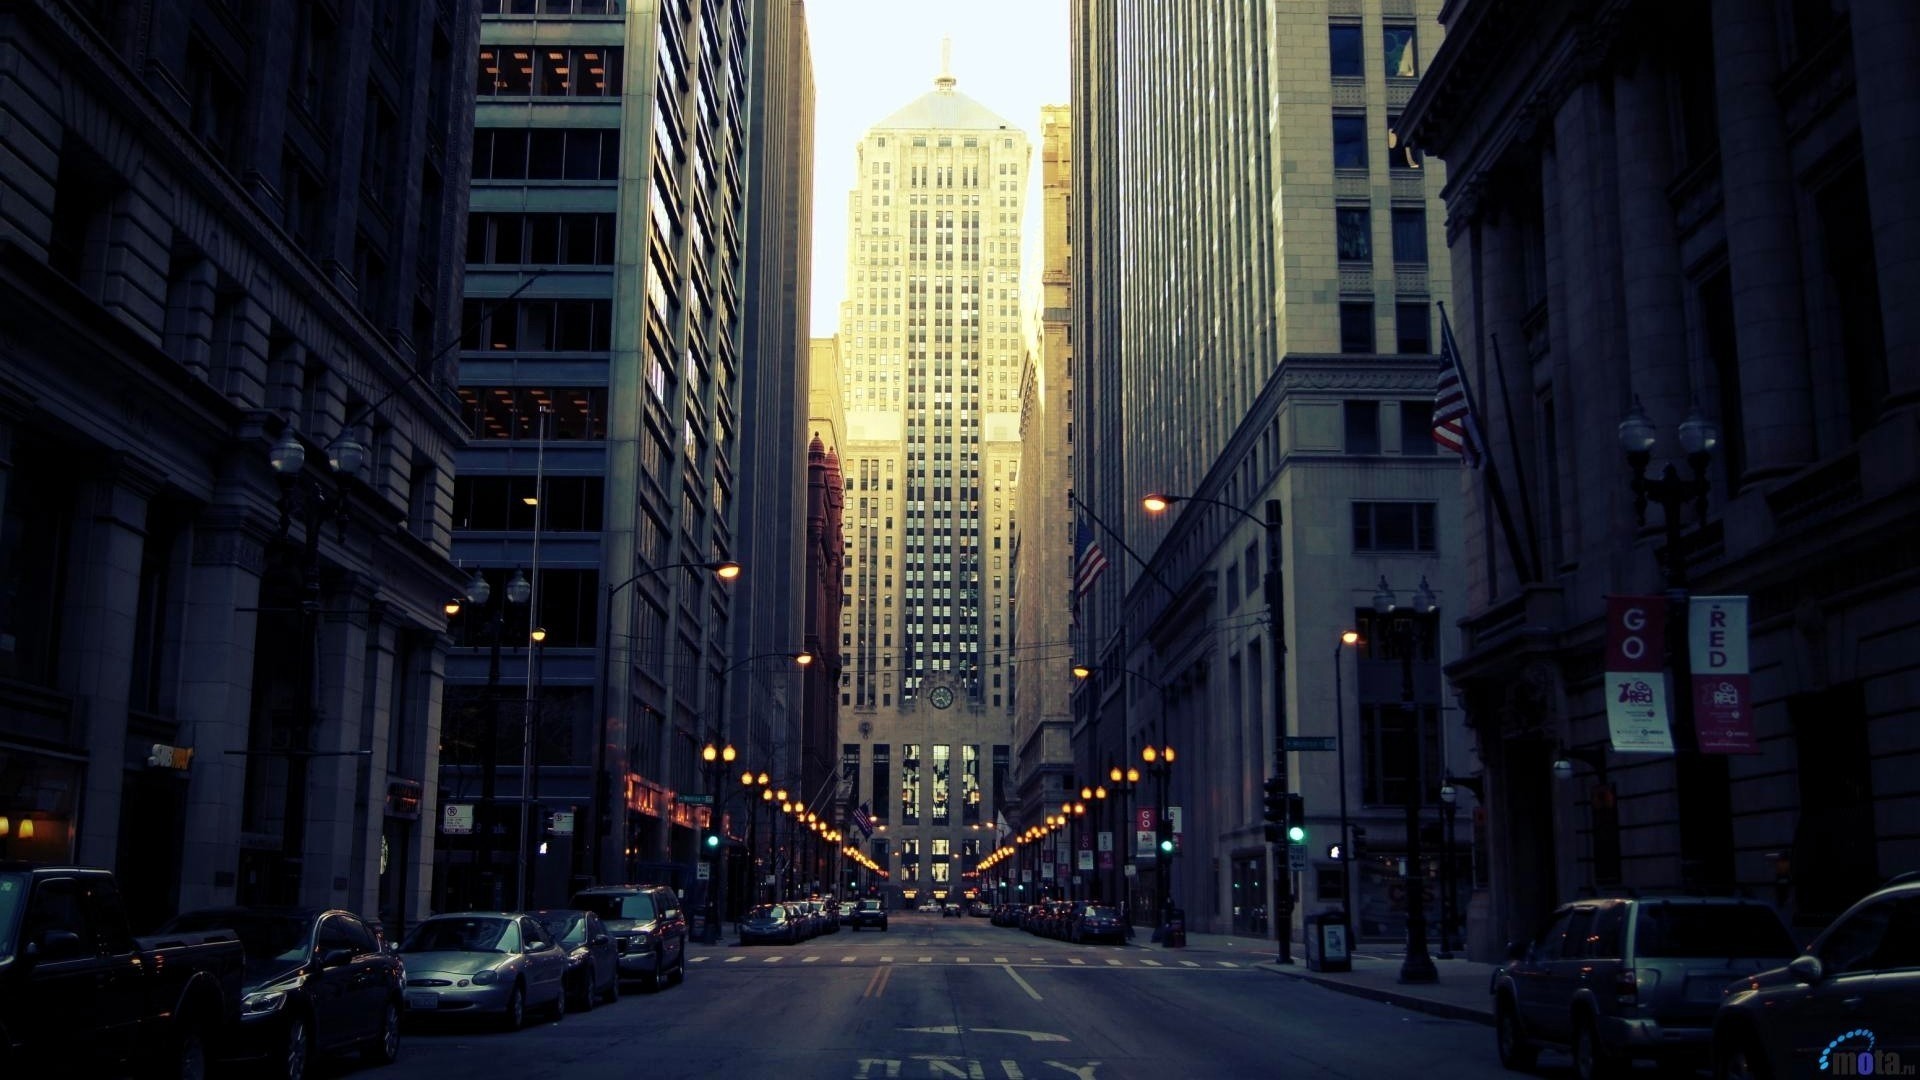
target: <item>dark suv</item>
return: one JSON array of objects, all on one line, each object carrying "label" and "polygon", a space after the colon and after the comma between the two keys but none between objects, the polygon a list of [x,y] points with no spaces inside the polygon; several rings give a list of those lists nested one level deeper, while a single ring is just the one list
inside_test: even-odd
[{"label": "dark suv", "polygon": [[569,906],[598,914],[615,941],[620,977],[629,980],[648,979],[657,990],[673,982],[684,981],[688,924],[679,897],[672,887],[661,885],[620,885],[592,887],[575,893]]},{"label": "dark suv", "polygon": [[1561,906],[1533,942],[1509,947],[1509,959],[1492,976],[1498,1051],[1502,1064],[1511,1069],[1531,1068],[1539,1046],[1567,1047],[1573,1055],[1575,1074],[1583,1079],[1617,1074],[1634,1058],[1686,1065],[1703,1064],[1708,1055],[1713,1017],[1729,984],[1790,960],[1797,951],[1788,930],[1771,906],[1738,897],[1591,898]]},{"label": "dark suv", "polygon": [[852,926],[856,931],[864,927],[877,927],[884,932],[888,927],[888,915],[882,901],[877,899],[863,899],[856,902],[851,917]]},{"label": "dark suv", "polygon": [[1719,1078],[1789,1078],[1813,1073],[1896,1074],[1896,1056],[1911,1062],[1920,1048],[1920,874],[1903,874],[1850,907],[1784,968],[1764,972],[1732,988],[1714,1023],[1714,1075]]}]

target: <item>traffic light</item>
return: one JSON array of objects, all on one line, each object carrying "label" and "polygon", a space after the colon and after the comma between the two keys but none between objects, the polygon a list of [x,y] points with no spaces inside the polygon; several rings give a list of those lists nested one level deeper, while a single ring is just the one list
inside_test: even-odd
[{"label": "traffic light", "polygon": [[1285,842],[1284,830],[1281,824],[1271,821],[1264,826],[1265,834],[1265,841],[1270,844],[1279,844]]},{"label": "traffic light", "polygon": [[709,832],[705,834],[703,843],[707,851],[712,852],[717,851],[720,845],[720,837],[717,832]]},{"label": "traffic light", "polygon": [[1300,844],[1306,842],[1307,834],[1303,795],[1296,793],[1290,793],[1285,796],[1284,816],[1287,838],[1290,843]]},{"label": "traffic light", "polygon": [[1156,849],[1162,857],[1169,857],[1175,852],[1175,842],[1172,821],[1163,815],[1157,823],[1157,842]]},{"label": "traffic light", "polygon": [[1273,777],[1266,780],[1264,786],[1264,820],[1273,823],[1281,822],[1284,818],[1287,794],[1284,781],[1278,777]]}]

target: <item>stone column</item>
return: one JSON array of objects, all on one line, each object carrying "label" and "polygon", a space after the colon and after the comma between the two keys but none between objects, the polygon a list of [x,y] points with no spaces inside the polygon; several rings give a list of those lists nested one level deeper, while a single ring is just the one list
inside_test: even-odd
[{"label": "stone column", "polygon": [[1662,455],[1679,453],[1674,433],[1693,403],[1683,306],[1684,288],[1672,206],[1665,192],[1674,175],[1667,98],[1661,73],[1645,58],[1614,74],[1615,131],[1619,148],[1618,186],[1626,347],[1630,391],[1639,396],[1663,438]]},{"label": "stone column", "polygon": [[354,752],[372,745],[364,729],[368,711],[379,707],[368,681],[368,640],[379,631],[371,590],[355,579],[329,586],[324,592],[326,612],[318,622],[318,655],[314,686],[315,712],[309,747],[319,755],[309,761],[305,806],[292,809],[306,814],[301,903],[329,906],[344,905],[351,890],[363,887],[362,866],[354,860],[366,841],[358,832],[365,824],[367,809],[361,801],[367,758]]},{"label": "stone column", "polygon": [[1712,37],[1721,138],[1721,175],[1740,371],[1748,479],[1761,479],[1788,471],[1807,461],[1813,450],[1811,394],[1796,196],[1784,124],[1774,91],[1779,72],[1775,6],[1744,0],[1712,0]]},{"label": "stone column", "polygon": [[75,857],[85,865],[112,866],[117,862],[121,800],[127,766],[128,698],[149,499],[159,486],[159,477],[132,459],[121,459],[110,472],[76,492],[70,556],[78,571],[70,580],[76,585],[63,606],[64,635],[61,650],[61,684],[72,687],[86,722],[89,755]]},{"label": "stone column", "polygon": [[1912,58],[1920,54],[1920,7],[1909,0],[1852,0],[1851,11],[1857,101],[1873,227],[1891,404],[1910,404],[1920,399],[1920,305],[1913,301],[1920,296],[1920,125],[1920,72]]},{"label": "stone column", "polygon": [[194,662],[184,665],[178,698],[182,742],[195,748],[188,791],[181,874],[180,909],[231,905],[235,900],[247,758],[226,751],[246,751],[249,746],[257,614],[270,522],[247,519],[240,511],[219,508],[205,513],[194,523],[192,562],[185,589],[186,611],[179,648]]}]

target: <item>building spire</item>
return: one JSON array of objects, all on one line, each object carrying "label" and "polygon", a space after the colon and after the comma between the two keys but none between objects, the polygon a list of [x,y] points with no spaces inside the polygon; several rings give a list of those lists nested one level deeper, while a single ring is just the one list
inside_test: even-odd
[{"label": "building spire", "polygon": [[935,80],[936,88],[945,91],[952,91],[958,81],[951,73],[951,59],[952,39],[950,34],[942,37],[941,50],[941,70]]}]

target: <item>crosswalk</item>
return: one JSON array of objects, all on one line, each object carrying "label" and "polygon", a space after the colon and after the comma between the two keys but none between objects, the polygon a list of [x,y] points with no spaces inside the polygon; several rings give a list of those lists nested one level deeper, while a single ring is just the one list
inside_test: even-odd
[{"label": "crosswalk", "polygon": [[873,963],[891,965],[902,962],[931,966],[987,965],[1022,967],[1093,968],[1096,961],[1108,968],[1178,970],[1256,970],[1258,965],[1252,961],[1156,959],[1141,955],[1093,957],[1054,957],[1036,956],[1016,957],[982,954],[918,955],[904,959],[891,955],[844,954],[836,957],[827,953],[807,953],[796,958],[791,952],[765,953],[752,952],[728,955],[706,954],[688,956],[688,962],[695,965],[708,963],[773,965],[798,961],[802,965],[835,962],[842,964]]}]

